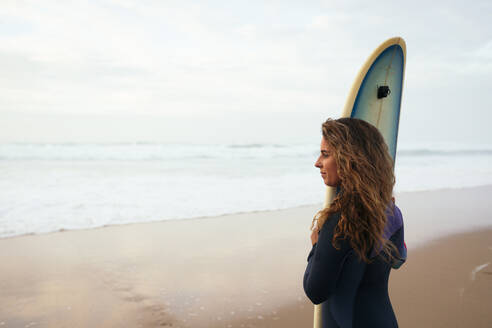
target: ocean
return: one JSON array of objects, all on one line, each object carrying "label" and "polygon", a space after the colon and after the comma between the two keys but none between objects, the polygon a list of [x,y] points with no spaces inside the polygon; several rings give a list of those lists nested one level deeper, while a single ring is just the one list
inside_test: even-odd
[{"label": "ocean", "polygon": [[[314,164],[319,152],[319,144],[282,145],[278,144],[207,145],[143,143],[96,144],[36,144],[0,143],[0,238],[65,230],[93,228],[110,225],[215,216],[233,213],[281,209],[323,202],[325,188]],[[397,180],[395,192],[467,187],[492,184],[492,147],[472,148],[446,146],[425,148],[403,147],[398,150],[395,171]]]}]

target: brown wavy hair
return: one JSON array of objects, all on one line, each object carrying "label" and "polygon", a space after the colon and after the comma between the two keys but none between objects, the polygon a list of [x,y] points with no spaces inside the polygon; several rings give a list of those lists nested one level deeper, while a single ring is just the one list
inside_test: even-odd
[{"label": "brown wavy hair", "polygon": [[318,212],[315,217],[318,222],[318,231],[332,214],[340,213],[341,217],[335,229],[332,243],[335,248],[339,249],[337,241],[348,238],[350,244],[362,261],[370,262],[369,255],[374,248],[381,251],[391,259],[397,250],[393,244],[382,237],[387,220],[386,211],[392,202],[392,193],[395,180],[393,172],[393,162],[383,137],[376,127],[360,119],[348,118],[342,118],[337,120],[329,119],[322,124],[322,134],[324,138],[334,151],[334,155],[337,167],[337,173],[340,179],[339,191],[330,206]]}]

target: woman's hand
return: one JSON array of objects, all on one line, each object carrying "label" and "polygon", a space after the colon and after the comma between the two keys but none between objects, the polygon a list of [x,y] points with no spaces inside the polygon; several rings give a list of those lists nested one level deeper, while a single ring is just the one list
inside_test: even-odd
[{"label": "woman's hand", "polygon": [[313,228],[311,235],[311,239],[312,245],[316,244],[318,242],[318,238],[319,232],[317,227]]}]

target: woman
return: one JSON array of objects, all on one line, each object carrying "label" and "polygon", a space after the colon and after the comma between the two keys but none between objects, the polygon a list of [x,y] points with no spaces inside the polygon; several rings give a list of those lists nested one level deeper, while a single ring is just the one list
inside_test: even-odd
[{"label": "woman", "polygon": [[318,221],[311,236],[313,246],[309,255],[303,283],[305,292],[314,304],[322,304],[322,319],[323,327],[398,327],[388,294],[388,279],[391,268],[397,268],[406,260],[406,247],[403,240],[403,224],[401,212],[392,202],[392,191],[394,183],[393,164],[383,137],[375,127],[359,119],[344,118],[336,120],[328,119],[322,126],[322,137],[320,155],[314,166],[318,167],[325,185],[337,188],[337,193],[331,205],[317,214],[312,222]]}]

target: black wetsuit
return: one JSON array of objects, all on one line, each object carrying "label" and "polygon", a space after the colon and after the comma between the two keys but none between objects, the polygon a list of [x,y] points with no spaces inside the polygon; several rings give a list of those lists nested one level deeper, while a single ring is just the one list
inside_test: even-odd
[{"label": "black wetsuit", "polygon": [[404,241],[403,221],[400,210],[396,206],[387,213],[388,221],[384,233],[384,237],[391,240],[400,253],[397,260],[391,263],[385,261],[373,250],[370,256],[373,262],[367,263],[360,260],[355,252],[351,247],[347,239],[338,241],[339,251],[332,246],[334,229],[340,218],[339,214],[334,215],[326,221],[320,232],[317,244],[314,245],[308,257],[308,263],[305,273],[303,282],[305,293],[314,304],[322,304],[322,328],[371,327],[383,328],[390,327],[399,327],[388,295],[388,280],[391,268],[398,268],[406,260],[406,247]]}]

